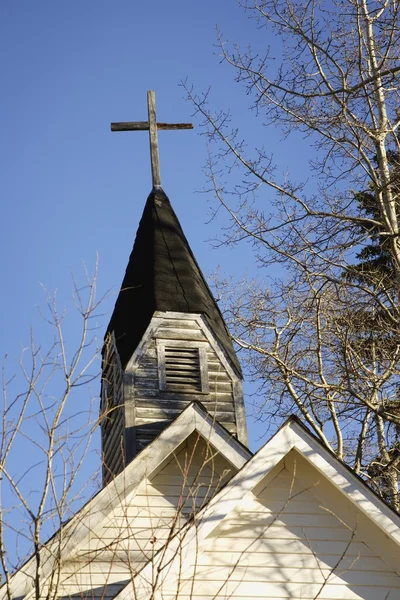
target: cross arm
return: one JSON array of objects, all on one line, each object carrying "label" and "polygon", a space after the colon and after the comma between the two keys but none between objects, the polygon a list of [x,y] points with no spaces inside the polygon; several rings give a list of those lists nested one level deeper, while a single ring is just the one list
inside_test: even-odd
[{"label": "cross arm", "polygon": [[[111,131],[115,132],[118,131],[132,131],[149,130],[149,122],[123,122],[111,123]],[[172,124],[166,123],[157,123],[157,130],[174,130],[189,129],[193,129],[193,124],[189,123],[176,123]]]}]

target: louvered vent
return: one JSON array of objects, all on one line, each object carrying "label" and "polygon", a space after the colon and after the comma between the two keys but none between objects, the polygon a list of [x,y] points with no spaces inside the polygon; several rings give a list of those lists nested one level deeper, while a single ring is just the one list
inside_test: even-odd
[{"label": "louvered vent", "polygon": [[185,346],[174,347],[162,344],[160,348],[160,389],[164,391],[172,391],[184,393],[203,393],[208,391],[207,378],[204,366],[206,358],[204,348]]}]

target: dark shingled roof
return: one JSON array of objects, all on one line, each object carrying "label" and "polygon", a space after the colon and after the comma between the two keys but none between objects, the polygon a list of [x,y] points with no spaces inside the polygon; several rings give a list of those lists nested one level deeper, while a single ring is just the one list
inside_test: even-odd
[{"label": "dark shingled roof", "polygon": [[237,372],[241,376],[241,369],[222,315],[199,267],[168,198],[161,188],[154,188],[148,197],[137,233],[134,245],[107,332],[114,330],[117,347],[123,368],[126,365],[142,338],[155,311],[171,311],[204,314],[211,329],[221,344]]}]

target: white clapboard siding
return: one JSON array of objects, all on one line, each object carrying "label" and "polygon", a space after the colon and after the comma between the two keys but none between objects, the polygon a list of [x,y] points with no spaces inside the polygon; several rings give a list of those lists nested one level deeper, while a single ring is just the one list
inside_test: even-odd
[{"label": "white clapboard siding", "polygon": [[228,515],[212,533],[204,550],[178,582],[172,578],[166,578],[156,598],[187,600],[194,598],[201,600],[207,598],[241,600],[253,598],[338,600],[395,600],[400,598],[400,578],[362,538],[358,531],[350,529],[334,514],[334,507],[323,507],[311,489],[302,488],[300,471],[296,477],[284,468],[266,486],[260,485],[245,497],[235,511]]},{"label": "white clapboard siding", "polygon": [[[308,570],[321,569],[328,568],[329,563],[332,559],[332,554],[322,554],[320,551],[317,556],[311,553],[303,554],[263,551],[265,552],[248,552],[244,553],[238,550],[233,549],[231,543],[231,548],[212,555],[208,553],[201,554],[197,559],[196,564],[199,567],[205,566],[209,567],[218,566],[234,565],[238,563],[241,567],[249,566],[262,569],[270,567],[277,568],[300,568]],[[392,573],[392,569],[379,558],[375,556],[370,557],[366,556],[361,557],[345,555],[340,562],[340,570],[349,570],[350,568],[358,571],[371,572],[385,572]]]},{"label": "white clapboard siding", "polygon": [[[281,584],[275,583],[254,584],[250,582],[229,582],[225,585],[211,580],[207,582],[202,582],[193,586],[189,583],[184,584],[178,598],[202,600],[220,599],[251,600],[256,598],[267,599],[311,600],[366,600],[398,600],[399,589],[376,587],[368,585],[347,586],[345,597],[341,586],[330,584],[316,584],[289,582]],[[177,596],[173,593],[162,592],[153,597],[158,600],[176,600]]]},{"label": "white clapboard siding", "polygon": [[140,485],[135,495],[122,498],[118,505],[91,534],[89,540],[62,566],[60,594],[63,598],[74,596],[101,598],[108,599],[118,586],[123,587],[146,562],[151,559],[172,533],[176,533],[186,523],[187,517],[213,497],[218,489],[234,474],[233,468],[195,432],[188,439],[175,456],[170,457],[152,479],[146,478]]}]

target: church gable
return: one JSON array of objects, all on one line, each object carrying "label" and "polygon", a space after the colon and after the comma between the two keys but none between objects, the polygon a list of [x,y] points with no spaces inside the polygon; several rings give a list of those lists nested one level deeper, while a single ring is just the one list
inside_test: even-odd
[{"label": "church gable", "polygon": [[60,579],[60,596],[67,597],[78,594],[89,597],[102,585],[104,589],[101,596],[107,597],[121,589],[140,568],[165,544],[166,540],[180,530],[190,516],[208,502],[218,490],[234,473],[233,467],[195,431],[173,454],[167,458],[154,474],[150,474],[141,483],[136,491],[120,499],[119,503],[88,538],[77,553],[64,562]]},{"label": "church gable", "polygon": [[[88,503],[41,551],[42,573],[40,586],[44,597],[53,597],[52,589],[56,590],[56,597],[103,598],[112,598],[132,580],[140,568],[154,557],[167,540],[179,531],[196,510],[204,506],[252,455],[236,441],[199,406],[192,404],[117,477]],[[12,597],[30,597],[33,593],[31,583],[36,561],[32,558],[13,578],[11,583]],[[61,560],[57,559],[61,544]]]},{"label": "church gable", "polygon": [[[275,598],[334,600],[391,600],[400,597],[400,518],[357,477],[331,454],[293,418],[228,483],[210,502],[180,538],[171,540],[168,546],[135,577],[133,583],[141,598],[201,599],[212,598]],[[129,584],[118,596],[118,600],[126,600],[133,590]],[[164,578],[154,586],[152,576],[153,572],[164,572]]]},{"label": "church gable", "polygon": [[[282,460],[275,477],[264,486],[264,481],[233,510],[209,537],[207,545],[190,570],[190,579],[180,582],[179,599],[189,599],[193,595],[197,597],[233,598],[273,598],[344,599],[348,600],[361,599],[398,598],[400,593],[400,577],[381,557],[379,552],[365,543],[362,530],[356,520],[353,528],[347,526],[335,513],[335,504],[323,505],[314,494],[314,488],[303,485],[301,468],[294,472],[291,465]],[[163,598],[167,598],[174,592],[173,585],[168,589],[167,582],[162,589]]]},{"label": "church gable", "polygon": [[67,598],[78,595],[83,598],[91,598],[95,595],[99,595],[103,598],[111,598],[124,587],[145,563],[152,559],[158,550],[165,544],[167,540],[178,532],[191,516],[207,503],[217,492],[224,483],[234,475],[237,470],[197,432],[193,432],[155,471],[144,478],[136,491],[120,499],[119,503],[107,516],[74,555],[63,563],[60,577],[59,596]]}]

